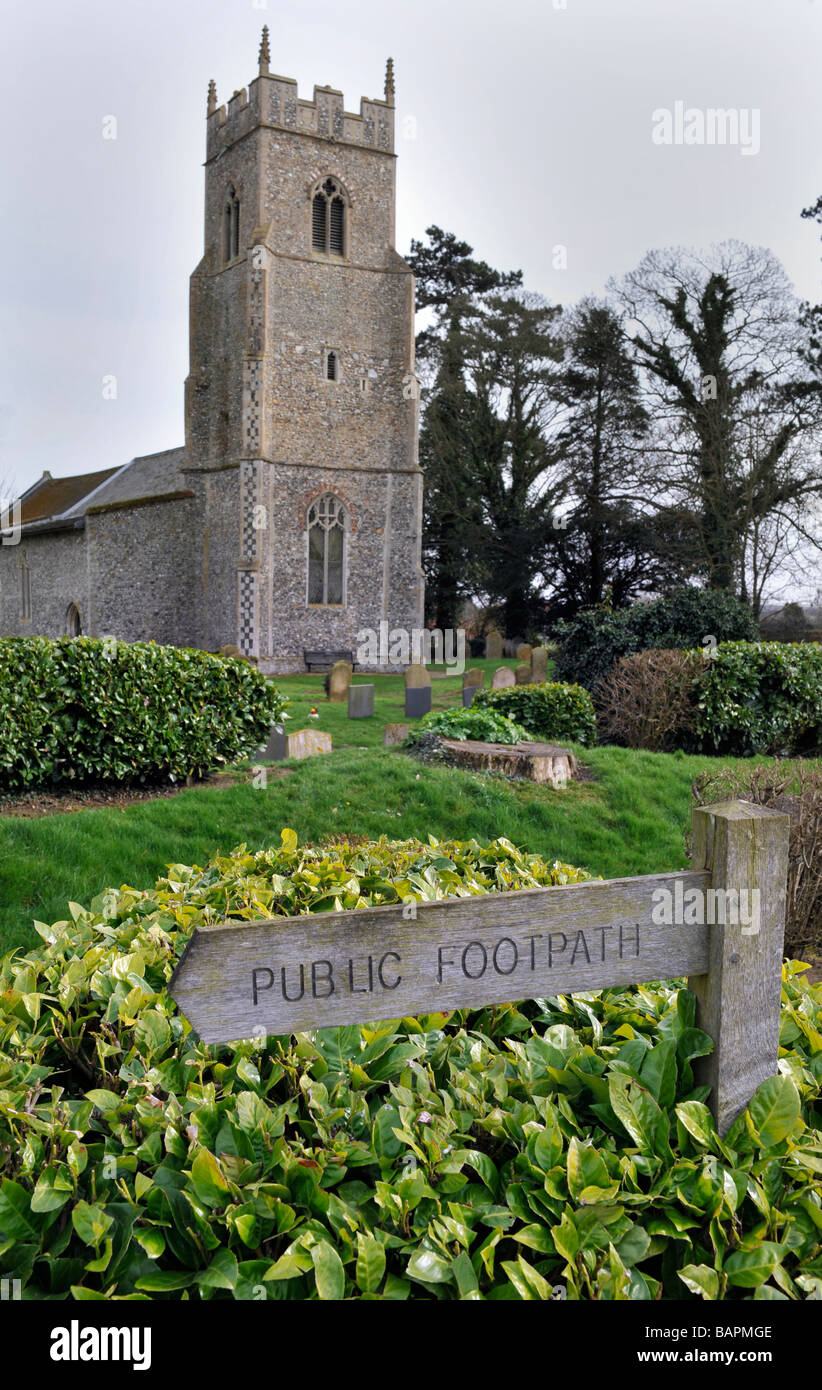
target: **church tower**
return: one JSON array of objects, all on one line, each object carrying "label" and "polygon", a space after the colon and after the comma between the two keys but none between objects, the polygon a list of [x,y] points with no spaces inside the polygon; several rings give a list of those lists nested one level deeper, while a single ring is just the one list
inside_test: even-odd
[{"label": "church tower", "polygon": [[359,113],[346,112],[341,91],[315,86],[311,101],[298,97],[296,81],[272,74],[266,27],[255,80],[219,107],[213,81],[208,92],[204,256],[190,280],[190,368],[186,386],[186,478],[200,500],[204,530],[201,572],[195,579],[197,641],[210,650],[232,642],[270,673],[300,667],[303,649],[354,649],[362,629],[422,627],[423,581],[420,565],[422,482],[417,453],[418,406],[414,359],[414,278],[395,248],[394,76],[389,59],[383,98],[361,100]]}]

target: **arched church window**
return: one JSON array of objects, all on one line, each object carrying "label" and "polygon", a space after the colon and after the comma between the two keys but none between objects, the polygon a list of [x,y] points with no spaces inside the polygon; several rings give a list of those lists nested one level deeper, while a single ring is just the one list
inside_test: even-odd
[{"label": "arched church window", "polygon": [[239,214],[240,204],[233,185],[229,185],[227,196],[223,211],[223,262],[227,263],[239,255]]},{"label": "arched church window", "polygon": [[342,605],[344,601],[346,530],[346,511],[339,499],[332,494],[327,494],[313,503],[308,513],[308,603],[314,605]]},{"label": "arched church window", "polygon": [[346,254],[346,199],[341,184],[334,178],[328,178],[315,190],[312,200],[312,244],[314,250],[342,257]]}]

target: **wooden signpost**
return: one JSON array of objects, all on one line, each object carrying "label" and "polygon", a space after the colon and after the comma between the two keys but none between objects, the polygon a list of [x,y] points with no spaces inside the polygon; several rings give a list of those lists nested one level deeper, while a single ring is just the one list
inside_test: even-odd
[{"label": "wooden signpost", "polygon": [[789,817],[748,803],[730,802],[694,811],[694,867],[682,872],[243,923],[197,928],[170,982],[169,991],[206,1044],[429,1013],[685,976],[699,1001],[697,1023],[715,1039],[714,1055],[704,1060],[700,1080],[711,1084],[711,1106],[723,1134],[762,1082],[776,1071]]}]

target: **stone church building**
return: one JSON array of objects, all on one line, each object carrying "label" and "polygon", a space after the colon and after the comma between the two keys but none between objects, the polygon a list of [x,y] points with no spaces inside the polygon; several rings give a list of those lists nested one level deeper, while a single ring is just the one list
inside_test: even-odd
[{"label": "stone church building", "polygon": [[303,649],[356,648],[359,630],[422,628],[423,578],[420,564],[422,487],[417,450],[418,417],[414,354],[414,277],[395,247],[394,80],[389,59],[383,99],[361,99],[359,114],[345,111],[342,92],[315,86],[312,101],[298,97],[296,81],[272,74],[265,28],[256,79],[219,107],[213,82],[208,93],[204,255],[190,281],[190,366],[185,388],[185,445],[86,476],[41,479],[20,498],[20,543],[0,547],[0,631],[4,634],[85,635],[217,649],[233,643],[270,673],[303,668]]}]

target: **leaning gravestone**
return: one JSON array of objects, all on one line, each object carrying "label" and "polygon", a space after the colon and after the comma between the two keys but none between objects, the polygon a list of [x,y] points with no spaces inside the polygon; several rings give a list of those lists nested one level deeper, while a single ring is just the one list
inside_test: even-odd
[{"label": "leaning gravestone", "polygon": [[520,663],[530,662],[532,651],[531,645],[527,644],[520,644],[516,650],[516,657]]},{"label": "leaning gravestone", "polygon": [[410,685],[405,691],[405,712],[406,718],[413,719],[421,718],[432,710],[432,694],[431,685],[415,687]]},{"label": "leaning gravestone", "polygon": [[542,647],[537,647],[532,650],[530,662],[531,670],[531,683],[543,683],[547,681],[547,671],[548,653],[546,648]]},{"label": "leaning gravestone", "polygon": [[494,671],[491,682],[491,689],[500,689],[512,686],[516,684],[515,675],[510,667],[505,666],[498,668]]},{"label": "leaning gravestone", "polygon": [[353,672],[353,668],[351,664],[345,661],[338,661],[332,666],[329,678],[328,699],[333,702],[343,702],[347,700]]},{"label": "leaning gravestone", "polygon": [[393,747],[398,746],[404,743],[410,731],[410,724],[406,723],[390,723],[385,726],[383,732],[383,747]]},{"label": "leaning gravestone", "polygon": [[366,718],[374,715],[374,696],[375,688],[373,684],[366,685],[351,685],[348,690],[348,718]]},{"label": "leaning gravestone", "polygon": [[472,687],[477,688],[485,686],[485,674],[483,670],[479,668],[471,668],[465,671],[462,682],[463,688]]},{"label": "leaning gravestone", "polygon": [[515,668],[515,685],[522,685],[531,683],[531,669],[530,665],[520,664]]},{"label": "leaning gravestone", "polygon": [[498,660],[502,659],[502,635],[497,629],[491,629],[486,636],[486,645],[485,654],[487,659]]}]

